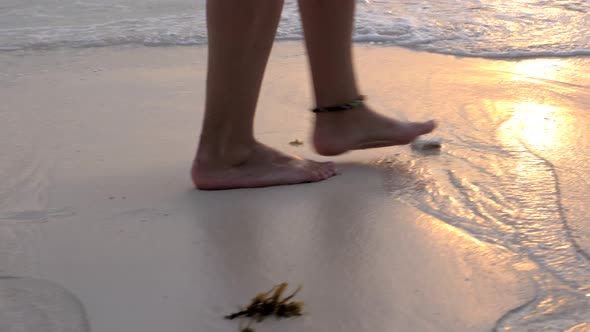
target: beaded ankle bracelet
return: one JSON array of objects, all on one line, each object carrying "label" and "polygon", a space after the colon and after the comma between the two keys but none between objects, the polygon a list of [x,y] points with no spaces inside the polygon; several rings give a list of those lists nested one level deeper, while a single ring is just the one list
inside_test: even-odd
[{"label": "beaded ankle bracelet", "polygon": [[353,109],[358,107],[362,105],[365,98],[365,96],[361,95],[355,100],[351,102],[341,104],[332,106],[324,107],[318,107],[312,110],[315,113],[331,112],[336,111],[341,111]]}]

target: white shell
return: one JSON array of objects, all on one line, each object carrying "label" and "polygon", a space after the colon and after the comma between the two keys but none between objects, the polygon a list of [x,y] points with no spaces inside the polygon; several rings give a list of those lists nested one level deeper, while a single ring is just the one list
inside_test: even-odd
[{"label": "white shell", "polygon": [[442,145],[442,139],[440,138],[419,138],[414,141],[411,144],[412,149],[421,150],[440,149]]}]

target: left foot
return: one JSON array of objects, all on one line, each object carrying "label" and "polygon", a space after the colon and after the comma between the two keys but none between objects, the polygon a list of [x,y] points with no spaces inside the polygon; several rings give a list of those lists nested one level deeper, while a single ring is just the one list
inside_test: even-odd
[{"label": "left foot", "polygon": [[214,155],[207,155],[204,151],[199,151],[192,169],[192,178],[195,185],[198,189],[211,190],[261,187],[296,184],[321,181],[336,175],[337,171],[333,163],[327,162],[317,162],[287,155],[260,143],[256,143],[247,148],[232,147],[233,149],[226,149],[225,158],[218,158]]},{"label": "left foot", "polygon": [[383,116],[369,109],[364,104],[357,108],[348,110],[320,113],[316,115],[314,134],[313,140],[316,151],[322,155],[338,155],[353,150],[409,144],[420,136],[432,132],[436,126],[435,121],[419,122],[403,122]]}]

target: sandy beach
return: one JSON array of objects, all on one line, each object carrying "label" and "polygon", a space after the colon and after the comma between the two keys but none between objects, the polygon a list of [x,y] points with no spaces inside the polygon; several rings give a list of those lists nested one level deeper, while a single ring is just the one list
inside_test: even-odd
[{"label": "sandy beach", "polygon": [[[441,152],[422,153],[407,146],[356,152],[333,158],[315,156],[309,142],[312,100],[305,52],[300,42],[276,43],[263,86],[256,123],[257,138],[271,146],[312,159],[337,161],[342,174],[320,183],[249,190],[202,192],[192,188],[188,171],[196,148],[203,111],[206,47],[122,47],[55,50],[31,54],[24,51],[0,54],[0,275],[20,278],[0,280],[0,332],[22,332],[150,332],[239,331],[237,322],[222,319],[257,293],[283,281],[304,287],[297,297],[305,303],[305,316],[294,320],[264,322],[254,326],[257,332],[278,331],[535,331],[548,330],[590,331],[590,277],[590,225],[588,221],[590,125],[590,58],[579,58],[508,61],[462,58],[367,45],[355,48],[360,85],[370,104],[389,115],[412,120],[437,119],[441,125],[434,135],[443,139]],[[298,139],[303,145],[288,144]]]}]

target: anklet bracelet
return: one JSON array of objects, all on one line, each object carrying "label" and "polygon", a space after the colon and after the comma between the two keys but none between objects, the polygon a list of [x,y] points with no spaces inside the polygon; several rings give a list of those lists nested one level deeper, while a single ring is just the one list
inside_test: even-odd
[{"label": "anklet bracelet", "polygon": [[312,110],[312,112],[317,113],[327,112],[340,111],[348,110],[356,108],[362,105],[365,98],[365,96],[361,95],[355,100],[351,102],[341,104],[332,106],[324,107],[319,107]]}]

